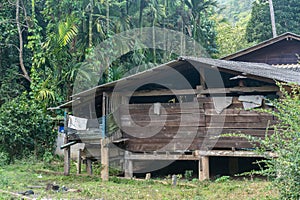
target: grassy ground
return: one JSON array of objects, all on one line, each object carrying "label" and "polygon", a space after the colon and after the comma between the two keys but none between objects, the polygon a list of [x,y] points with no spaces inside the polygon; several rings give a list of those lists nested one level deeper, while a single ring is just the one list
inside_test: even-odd
[{"label": "grassy ground", "polygon": [[[230,199],[234,200],[261,199],[276,199],[276,191],[271,189],[269,182],[262,180],[228,180],[227,178],[219,179],[219,181],[212,181],[200,182],[195,180],[191,181],[179,180],[179,185],[173,187],[169,179],[165,180],[131,180],[114,177],[108,182],[102,182],[98,175],[90,176],[83,175],[79,176],[75,176],[75,163],[72,167],[72,175],[68,176],[64,176],[60,174],[56,174],[53,172],[62,172],[62,162],[58,161],[47,164],[36,162],[19,162],[13,165],[5,166],[0,168],[0,199],[16,199],[20,198],[2,191],[17,193],[26,191],[30,189],[34,191],[34,195],[28,196],[31,198],[43,199],[47,198],[56,199],[143,199],[197,199],[201,200],[210,199]],[[60,191],[46,190],[47,184],[53,184],[67,187],[68,191]]]}]

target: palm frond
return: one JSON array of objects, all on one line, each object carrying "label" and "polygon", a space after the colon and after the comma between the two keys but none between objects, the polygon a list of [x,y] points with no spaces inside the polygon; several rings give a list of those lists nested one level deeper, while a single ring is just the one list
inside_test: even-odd
[{"label": "palm frond", "polygon": [[76,20],[74,16],[70,15],[70,17],[69,15],[65,21],[60,21],[58,25],[58,34],[59,38],[58,41],[61,46],[65,46],[71,42],[76,36],[78,32],[78,29],[76,25]]}]

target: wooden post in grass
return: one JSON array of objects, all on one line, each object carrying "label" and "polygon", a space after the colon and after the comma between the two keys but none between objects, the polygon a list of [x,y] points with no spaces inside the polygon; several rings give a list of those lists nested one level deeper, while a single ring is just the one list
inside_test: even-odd
[{"label": "wooden post in grass", "polygon": [[104,91],[103,93],[102,104],[102,130],[101,145],[101,166],[102,168],[101,173],[101,177],[103,181],[108,181],[109,179],[109,140],[110,139],[106,138],[106,130],[107,132],[106,123],[106,116],[108,111],[107,106],[107,95]]},{"label": "wooden post in grass", "polygon": [[81,157],[82,151],[80,148],[78,151],[77,166],[77,174],[81,174],[81,165],[82,161]]},{"label": "wooden post in grass", "polygon": [[130,154],[130,152],[126,151],[125,152],[125,160],[124,164],[125,172],[125,178],[132,178],[133,176],[133,161],[129,158]]},{"label": "wooden post in grass", "polygon": [[[67,176],[70,174],[70,149],[71,147],[70,146],[64,149],[64,175]],[[65,136],[65,142],[67,142],[67,136]]]},{"label": "wooden post in grass", "polygon": [[[64,149],[64,175],[67,176],[70,174],[70,159],[71,155],[70,154],[71,148],[69,145],[68,147]],[[68,114],[68,109],[65,110],[64,123],[64,135],[65,133],[64,140],[64,144],[67,144],[68,142],[68,131],[67,133],[68,125],[68,117],[67,112]]]},{"label": "wooden post in grass", "polygon": [[101,173],[101,177],[103,181],[108,181],[109,179],[109,149],[108,144],[109,146],[108,139],[106,138],[102,138],[101,141],[101,165],[102,169]]},{"label": "wooden post in grass", "polygon": [[234,174],[238,173],[239,170],[238,157],[229,157],[229,174],[232,175],[236,175]]},{"label": "wooden post in grass", "polygon": [[207,156],[201,156],[199,160],[199,180],[201,181],[209,179],[209,157]]},{"label": "wooden post in grass", "polygon": [[92,175],[93,171],[92,173],[92,160],[89,158],[87,158],[86,161],[86,170],[89,175]]}]

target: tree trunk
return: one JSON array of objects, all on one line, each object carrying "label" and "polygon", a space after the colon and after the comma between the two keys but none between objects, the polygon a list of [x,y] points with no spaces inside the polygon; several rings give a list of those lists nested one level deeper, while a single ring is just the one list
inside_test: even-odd
[{"label": "tree trunk", "polygon": [[139,27],[141,30],[142,26],[142,22],[143,18],[142,20],[143,14],[143,0],[140,0],[139,3]]},{"label": "tree trunk", "polygon": [[107,28],[106,26],[107,30],[107,37],[109,37],[109,33],[110,27],[109,28],[110,24],[110,18],[109,20],[110,14],[110,10],[109,1],[111,0],[107,0],[106,3],[106,21],[107,25],[106,23]]},{"label": "tree trunk", "polygon": [[90,0],[90,7],[89,22],[89,47],[90,49],[93,45],[93,33],[92,29],[93,23],[92,24],[93,20],[92,22],[93,18],[93,9],[94,5],[93,0]]},{"label": "tree trunk", "polygon": [[271,19],[272,28],[273,38],[276,37],[277,37],[276,25],[275,20],[275,16],[274,12],[273,1],[271,0],[269,0],[270,13]]},{"label": "tree trunk", "polygon": [[153,62],[155,65],[157,61],[156,58],[156,40],[155,25],[156,17],[155,15],[152,23],[152,40],[153,50],[152,48],[153,52]]},{"label": "tree trunk", "polygon": [[20,14],[20,0],[16,0],[16,23],[18,32],[19,40],[19,62],[21,69],[23,73],[23,77],[27,79],[30,83],[31,81],[31,80],[25,67],[23,57],[23,39],[21,27],[19,16]]}]

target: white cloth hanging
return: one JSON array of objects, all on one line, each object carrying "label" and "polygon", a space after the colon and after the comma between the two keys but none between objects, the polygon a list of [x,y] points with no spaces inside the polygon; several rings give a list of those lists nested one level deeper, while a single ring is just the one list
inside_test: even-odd
[{"label": "white cloth hanging", "polygon": [[87,125],[88,119],[84,118],[77,117],[70,115],[69,114],[68,127],[76,130],[85,130],[87,129]]}]

